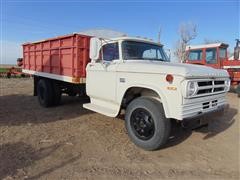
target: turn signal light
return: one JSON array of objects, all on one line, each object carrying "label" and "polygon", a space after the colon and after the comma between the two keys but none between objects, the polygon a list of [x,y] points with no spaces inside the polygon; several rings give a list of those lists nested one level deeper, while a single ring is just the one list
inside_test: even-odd
[{"label": "turn signal light", "polygon": [[174,79],[173,75],[169,74],[167,74],[166,77],[166,81],[170,83],[172,83]]}]

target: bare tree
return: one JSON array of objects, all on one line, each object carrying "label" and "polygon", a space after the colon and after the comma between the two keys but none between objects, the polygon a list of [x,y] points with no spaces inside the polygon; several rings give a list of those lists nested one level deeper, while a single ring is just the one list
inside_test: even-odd
[{"label": "bare tree", "polygon": [[178,59],[181,62],[185,62],[187,57],[186,52],[186,46],[188,45],[190,41],[196,38],[197,34],[197,25],[191,22],[187,23],[183,23],[179,26],[179,30],[178,32],[180,36],[180,38],[177,42],[176,45],[176,49],[174,53],[174,54]]}]

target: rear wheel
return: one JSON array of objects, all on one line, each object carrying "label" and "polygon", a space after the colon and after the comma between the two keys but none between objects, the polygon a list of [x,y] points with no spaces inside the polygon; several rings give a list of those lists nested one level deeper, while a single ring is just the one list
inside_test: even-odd
[{"label": "rear wheel", "polygon": [[53,91],[53,105],[57,106],[58,105],[61,103],[61,96],[62,94],[60,86],[57,82],[53,81],[52,83]]},{"label": "rear wheel", "polygon": [[37,86],[37,90],[38,100],[41,106],[45,107],[49,107],[53,105],[53,87],[52,89],[51,82],[49,80],[45,79],[40,79]]},{"label": "rear wheel", "polygon": [[129,136],[132,141],[138,146],[146,150],[155,150],[161,148],[166,142],[168,140],[171,128],[170,120],[165,117],[164,110],[162,104],[158,101],[154,99],[146,97],[141,97],[134,100],[128,105],[125,117],[125,125]]}]

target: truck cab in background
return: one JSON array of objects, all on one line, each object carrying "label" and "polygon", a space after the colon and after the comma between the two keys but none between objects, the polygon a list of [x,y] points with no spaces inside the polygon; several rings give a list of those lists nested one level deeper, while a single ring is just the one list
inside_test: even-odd
[{"label": "truck cab in background", "polygon": [[195,64],[204,65],[219,69],[222,68],[223,64],[222,65],[223,61],[224,61],[228,60],[227,51],[228,45],[223,43],[213,43],[215,44],[211,44],[197,45],[196,46],[192,45],[186,47],[187,54],[188,54],[186,62],[188,63]]},{"label": "truck cab in background", "polygon": [[194,64],[203,65],[211,67],[218,69],[223,69],[227,70],[230,76],[232,86],[240,96],[240,46],[240,42],[237,38],[236,42],[236,46],[234,48],[234,54],[232,57],[228,57],[228,44],[222,43],[207,44],[199,45],[191,45],[186,47],[186,51],[187,55],[186,63],[190,64]]}]

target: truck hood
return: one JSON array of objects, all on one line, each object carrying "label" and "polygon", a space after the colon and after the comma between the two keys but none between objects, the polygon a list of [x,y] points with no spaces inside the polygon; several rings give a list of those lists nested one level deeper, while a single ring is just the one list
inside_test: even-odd
[{"label": "truck hood", "polygon": [[201,65],[186,64],[180,63],[165,62],[159,61],[136,60],[127,60],[123,63],[119,64],[117,71],[122,72],[126,72],[147,73],[167,74],[171,74],[181,76],[188,78],[197,78],[216,77],[229,77],[229,75],[227,71]]}]

